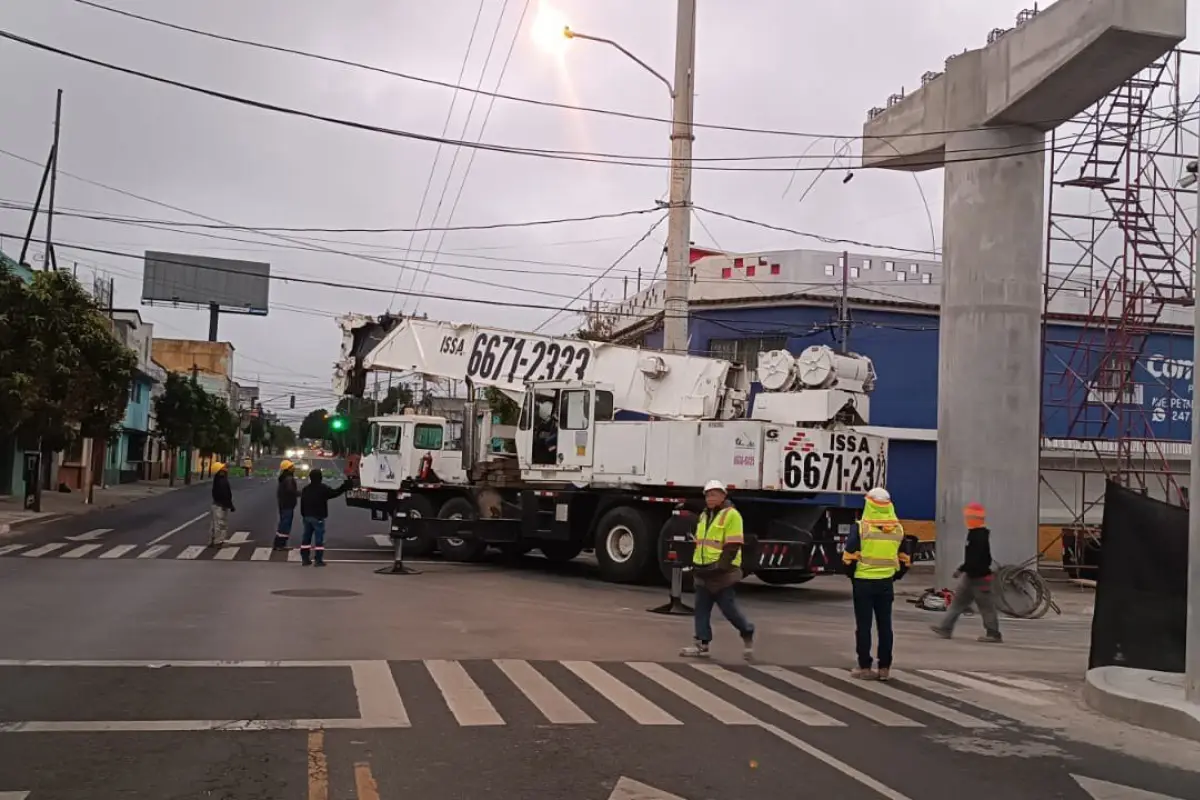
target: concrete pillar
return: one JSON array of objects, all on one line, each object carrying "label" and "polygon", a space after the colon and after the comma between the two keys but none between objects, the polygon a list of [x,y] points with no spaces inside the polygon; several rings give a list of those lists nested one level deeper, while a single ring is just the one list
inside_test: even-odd
[{"label": "concrete pillar", "polygon": [[987,508],[993,558],[1001,564],[1019,564],[1037,554],[1042,288],[1045,213],[1044,208],[1045,134],[1030,127],[982,128],[949,135],[946,142],[943,277],[940,335],[938,444],[937,569],[939,586],[953,586],[951,575],[962,560],[965,538],[962,510],[967,502],[981,502]]}]

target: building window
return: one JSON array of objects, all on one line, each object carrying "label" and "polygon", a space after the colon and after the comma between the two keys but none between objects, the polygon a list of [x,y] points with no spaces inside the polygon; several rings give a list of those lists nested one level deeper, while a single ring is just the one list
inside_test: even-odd
[{"label": "building window", "polygon": [[870,270],[872,265],[871,259],[863,259],[862,266],[862,270]]},{"label": "building window", "polygon": [[885,271],[889,272],[893,272],[895,269],[895,263],[892,261],[884,261],[883,264]]},{"label": "building window", "polygon": [[932,284],[932,274],[928,273],[921,273],[921,284]]},{"label": "building window", "polygon": [[919,271],[919,265],[914,263],[909,265],[909,272],[916,275]]},{"label": "building window", "polygon": [[826,264],[824,267],[824,274],[827,276],[833,276],[835,273],[835,267],[831,264]]},{"label": "building window", "polygon": [[895,275],[897,281],[902,282],[906,281],[907,275],[903,272],[896,272]]},{"label": "building window", "polygon": [[785,349],[787,338],[782,337],[770,337],[735,339],[709,339],[709,353],[714,357],[742,364],[750,375],[752,380],[757,367],[758,356],[760,352]]},{"label": "building window", "polygon": [[850,278],[858,278],[860,273],[858,267],[850,267]]},{"label": "building window", "polygon": [[837,260],[837,265],[840,270],[845,267],[845,256],[839,256]]}]

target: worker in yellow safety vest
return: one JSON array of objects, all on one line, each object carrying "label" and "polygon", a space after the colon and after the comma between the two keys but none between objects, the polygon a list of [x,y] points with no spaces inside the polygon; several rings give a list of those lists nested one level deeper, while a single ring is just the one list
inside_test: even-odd
[{"label": "worker in yellow safety vest", "polygon": [[[851,672],[854,677],[866,680],[888,680],[893,657],[893,636],[892,614],[894,599],[894,582],[903,576],[911,563],[903,528],[897,518],[889,493],[879,486],[866,494],[864,511],[856,532],[849,536],[843,552],[843,560],[852,579],[856,632],[857,667]],[[872,668],[872,622],[878,627],[877,671]]]},{"label": "worker in yellow safety vest", "polygon": [[720,608],[723,615],[738,631],[742,638],[744,656],[748,661],[752,657],[755,628],[743,615],[736,603],[735,587],[742,577],[741,565],[744,540],[743,521],[739,512],[728,500],[726,484],[718,480],[711,480],[704,486],[705,508],[698,517],[692,566],[695,588],[695,640],[692,646],[684,648],[680,654],[685,657],[707,658],[712,637],[711,616],[714,605]]}]

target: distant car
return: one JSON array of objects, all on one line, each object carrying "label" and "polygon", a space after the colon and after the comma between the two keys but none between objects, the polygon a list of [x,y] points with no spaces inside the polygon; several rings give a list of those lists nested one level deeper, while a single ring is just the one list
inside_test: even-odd
[{"label": "distant car", "polygon": [[294,472],[299,477],[307,476],[310,470],[310,465],[306,462],[298,462],[294,464]]},{"label": "distant car", "polygon": [[286,450],[285,457],[288,459],[302,458],[305,454],[305,450],[302,448],[294,448]]}]

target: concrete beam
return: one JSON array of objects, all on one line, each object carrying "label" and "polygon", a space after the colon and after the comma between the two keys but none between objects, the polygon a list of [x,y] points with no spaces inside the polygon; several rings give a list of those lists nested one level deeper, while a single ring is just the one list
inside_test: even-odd
[{"label": "concrete beam", "polygon": [[[1059,0],[1042,13],[985,47],[949,60],[945,74],[864,124],[863,166],[917,171],[940,166],[945,157],[946,131],[1013,124],[1046,132],[1086,109],[1184,40],[1186,33],[1186,0]],[[979,96],[952,98],[946,84],[951,81],[961,86],[979,87]]]}]

